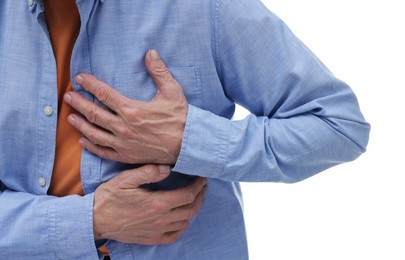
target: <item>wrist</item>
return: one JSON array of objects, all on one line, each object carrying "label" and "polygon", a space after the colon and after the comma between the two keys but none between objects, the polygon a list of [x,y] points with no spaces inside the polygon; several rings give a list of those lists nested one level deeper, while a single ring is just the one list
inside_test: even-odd
[{"label": "wrist", "polygon": [[102,222],[103,218],[101,217],[100,206],[100,188],[102,188],[102,186],[101,186],[97,188],[94,194],[93,211],[93,231],[94,239],[95,241],[99,240],[103,240],[108,239],[102,235],[102,231],[103,224]]}]

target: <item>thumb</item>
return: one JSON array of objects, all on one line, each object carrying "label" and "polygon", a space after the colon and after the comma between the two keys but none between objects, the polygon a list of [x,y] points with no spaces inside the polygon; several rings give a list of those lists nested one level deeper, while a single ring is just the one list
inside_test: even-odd
[{"label": "thumb", "polygon": [[118,183],[119,188],[124,189],[132,189],[139,188],[141,185],[146,184],[158,182],[166,178],[170,173],[170,167],[166,165],[147,165],[134,169],[125,171],[114,177],[114,181]]},{"label": "thumb", "polygon": [[145,62],[147,71],[154,81],[158,89],[163,95],[168,95],[167,90],[168,91],[167,87],[175,85],[179,86],[181,88],[168,69],[156,50],[153,49],[148,51],[145,58]]}]

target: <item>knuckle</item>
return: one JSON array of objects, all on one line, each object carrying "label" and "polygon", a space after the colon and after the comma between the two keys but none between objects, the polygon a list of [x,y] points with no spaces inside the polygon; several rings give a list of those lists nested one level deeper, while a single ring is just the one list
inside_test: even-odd
[{"label": "knuckle", "polygon": [[116,129],[117,134],[118,134],[126,140],[130,139],[132,140],[136,140],[138,137],[138,135],[132,131],[132,130],[127,127],[123,126],[125,127],[120,127]]},{"label": "knuckle", "polygon": [[90,141],[94,144],[98,144],[99,136],[97,132],[98,131],[93,130],[89,133],[88,137]]},{"label": "knuckle", "polygon": [[150,182],[150,178],[147,172],[148,171],[143,170],[142,171],[138,171],[137,174],[138,178],[142,181],[146,183],[149,183]]},{"label": "knuckle", "polygon": [[188,221],[183,221],[183,225],[181,229],[184,230],[185,230],[190,226],[190,222]]},{"label": "knuckle", "polygon": [[136,125],[140,124],[146,119],[144,115],[144,111],[141,110],[143,109],[138,107],[132,103],[129,104],[120,106],[120,109],[122,114],[131,124],[132,125]]},{"label": "knuckle", "polygon": [[98,154],[99,157],[103,158],[107,158],[108,154],[107,154],[106,150],[102,149],[96,149],[94,152]]},{"label": "knuckle", "polygon": [[193,207],[191,207],[187,209],[186,214],[186,220],[190,220],[195,216],[196,212]]},{"label": "knuckle", "polygon": [[185,232],[185,230],[190,226],[190,222],[189,220],[186,220],[182,221],[179,225],[179,227],[178,232],[183,233],[181,232]]},{"label": "knuckle", "polygon": [[196,216],[198,210],[196,210],[198,209],[194,207],[190,209],[189,212],[188,219],[190,219],[190,220]]},{"label": "knuckle", "polygon": [[110,92],[107,88],[103,86],[99,86],[95,91],[95,93],[94,93],[98,100],[102,102],[103,103],[107,102],[110,96]]},{"label": "knuckle", "polygon": [[89,89],[93,89],[95,88],[99,85],[99,81],[98,80],[95,76],[91,75],[89,75],[85,78],[84,83],[85,87]]},{"label": "knuckle", "polygon": [[160,65],[153,68],[153,73],[164,82],[168,83],[173,81],[173,78],[169,70],[164,63]]},{"label": "knuckle", "polygon": [[155,220],[153,224],[153,228],[156,233],[157,233],[164,229],[167,225],[168,224],[166,220],[163,219],[165,218],[160,218],[156,220]]},{"label": "knuckle", "polygon": [[195,195],[191,192],[187,192],[185,195],[185,200],[187,204],[189,204],[193,203],[195,199]]},{"label": "knuckle", "polygon": [[88,111],[86,116],[89,122],[93,123],[97,122],[98,116],[98,109],[96,105],[94,104],[93,104],[88,107]]},{"label": "knuckle", "polygon": [[167,207],[166,203],[160,201],[156,201],[151,204],[151,206],[150,213],[155,215],[159,215],[167,211]]},{"label": "knuckle", "polygon": [[146,215],[149,216],[153,216],[158,214],[157,208],[155,206],[151,205],[149,205],[145,210]]},{"label": "knuckle", "polygon": [[150,165],[145,165],[144,167],[144,171],[146,175],[149,175],[153,174],[151,175],[159,174],[159,170],[157,166],[155,165],[148,164]]},{"label": "knuckle", "polygon": [[158,64],[160,65],[154,67],[153,70],[156,73],[154,74],[160,75],[164,75],[168,73],[169,71],[166,65],[162,63]]}]

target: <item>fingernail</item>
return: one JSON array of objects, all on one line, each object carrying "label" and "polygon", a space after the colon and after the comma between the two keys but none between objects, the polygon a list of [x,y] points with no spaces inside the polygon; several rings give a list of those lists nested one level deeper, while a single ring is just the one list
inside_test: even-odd
[{"label": "fingernail", "polygon": [[80,138],[79,140],[79,144],[82,146],[84,146],[85,142],[83,138]]},{"label": "fingernail", "polygon": [[73,115],[69,115],[67,118],[68,122],[71,124],[73,124],[75,121],[76,120],[74,116]]},{"label": "fingernail", "polygon": [[77,75],[75,78],[75,80],[77,84],[81,84],[83,81],[83,77],[81,75]]},{"label": "fingernail", "polygon": [[161,58],[160,57],[157,51],[153,49],[150,51],[150,56],[152,60],[157,61]]},{"label": "fingernail", "polygon": [[158,167],[160,174],[167,175],[170,171],[170,167],[166,165],[159,165]]},{"label": "fingernail", "polygon": [[72,96],[68,93],[64,95],[64,100],[66,103],[70,103],[70,102],[72,98]]}]

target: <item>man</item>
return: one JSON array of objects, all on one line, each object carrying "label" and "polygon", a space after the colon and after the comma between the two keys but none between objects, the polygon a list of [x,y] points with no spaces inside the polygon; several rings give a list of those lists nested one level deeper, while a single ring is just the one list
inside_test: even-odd
[{"label": "man", "polygon": [[[112,259],[248,259],[239,181],[298,182],[337,164],[355,159],[366,149],[369,127],[361,113],[355,96],[347,85],[333,76],[327,69],[291,32],[281,21],[258,1],[244,0],[171,1],[89,0],[32,0],[24,1],[6,0],[1,2],[0,45],[0,100],[4,107],[0,114],[0,141],[1,222],[0,248],[4,259],[94,259],[101,256],[98,248],[105,243]],[[236,102],[253,113],[244,120],[231,121]]]}]

